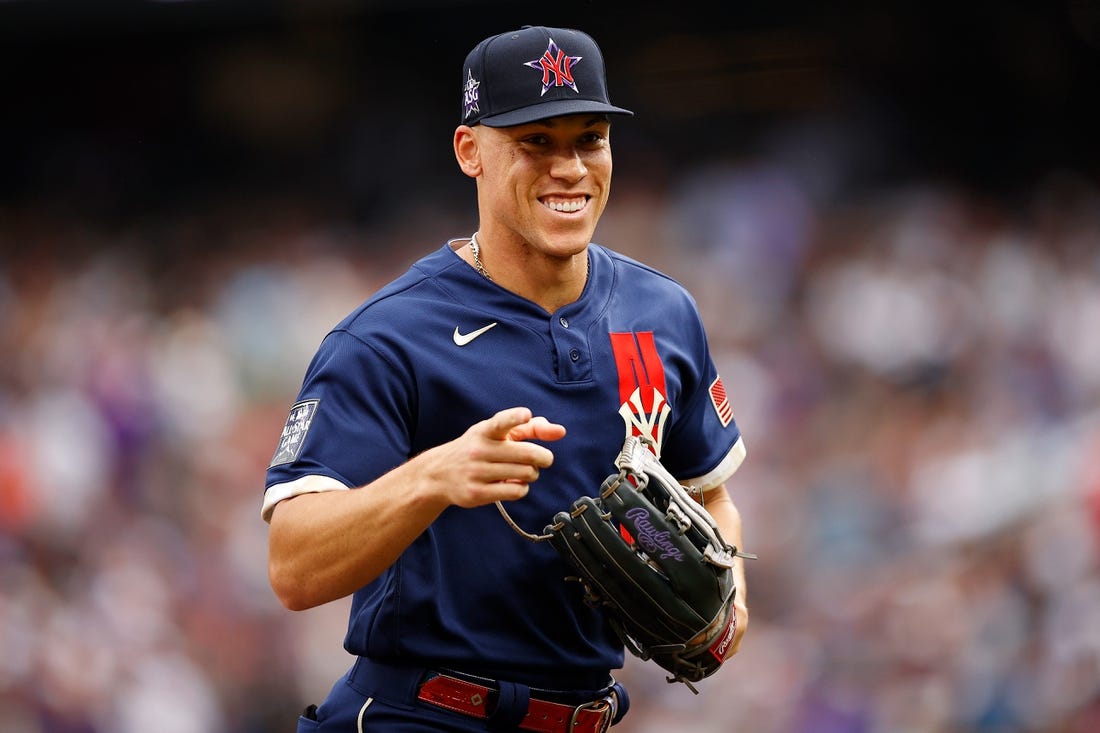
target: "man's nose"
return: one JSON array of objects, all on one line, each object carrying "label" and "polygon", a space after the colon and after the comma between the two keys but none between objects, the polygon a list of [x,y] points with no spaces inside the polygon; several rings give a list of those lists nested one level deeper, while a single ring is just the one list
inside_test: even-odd
[{"label": "man's nose", "polygon": [[583,178],[587,173],[587,168],[579,152],[575,150],[568,150],[555,157],[551,173],[553,177],[571,181],[577,181]]}]

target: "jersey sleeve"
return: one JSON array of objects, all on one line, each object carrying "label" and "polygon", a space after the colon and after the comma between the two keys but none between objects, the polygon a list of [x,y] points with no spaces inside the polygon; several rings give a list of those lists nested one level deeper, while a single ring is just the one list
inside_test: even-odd
[{"label": "jersey sleeve", "polygon": [[363,486],[404,461],[408,458],[410,441],[409,430],[413,391],[408,369],[392,362],[358,337],[344,330],[336,330],[326,336],[308,368],[299,394],[291,409],[266,475],[263,515],[268,520],[276,502],[301,493]]},{"label": "jersey sleeve", "polygon": [[[702,322],[695,310],[693,355],[690,381],[685,380],[685,389],[662,461],[679,480],[705,491],[721,485],[737,471],[746,456],[746,448],[740,428],[734,418],[733,406],[710,352]],[[684,333],[692,334],[690,329]]]}]

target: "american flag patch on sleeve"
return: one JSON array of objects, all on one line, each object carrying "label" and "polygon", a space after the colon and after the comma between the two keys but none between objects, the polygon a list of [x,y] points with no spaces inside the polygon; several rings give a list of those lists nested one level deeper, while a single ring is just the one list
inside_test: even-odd
[{"label": "american flag patch on sleeve", "polygon": [[724,428],[728,426],[732,420],[733,416],[733,410],[720,376],[719,375],[709,387],[709,395],[718,417]]}]

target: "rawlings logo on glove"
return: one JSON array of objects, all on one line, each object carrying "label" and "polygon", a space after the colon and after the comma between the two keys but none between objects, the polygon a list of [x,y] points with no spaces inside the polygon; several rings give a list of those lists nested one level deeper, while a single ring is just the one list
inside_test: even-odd
[{"label": "rawlings logo on glove", "polygon": [[684,555],[669,539],[671,533],[667,531],[659,531],[654,527],[648,510],[643,508],[636,508],[628,511],[626,515],[632,522],[635,532],[636,540],[646,552],[652,555],[660,553],[660,559],[672,559],[678,561],[683,561]]}]

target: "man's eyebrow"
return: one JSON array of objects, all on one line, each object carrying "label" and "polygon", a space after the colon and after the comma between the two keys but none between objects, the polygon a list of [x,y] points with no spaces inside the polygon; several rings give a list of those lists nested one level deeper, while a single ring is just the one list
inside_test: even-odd
[{"label": "man's eyebrow", "polygon": [[[611,121],[607,114],[598,114],[585,121],[585,126],[588,127]],[[552,117],[536,121],[531,124],[538,125],[549,128],[556,128],[559,124],[557,117]]]}]

